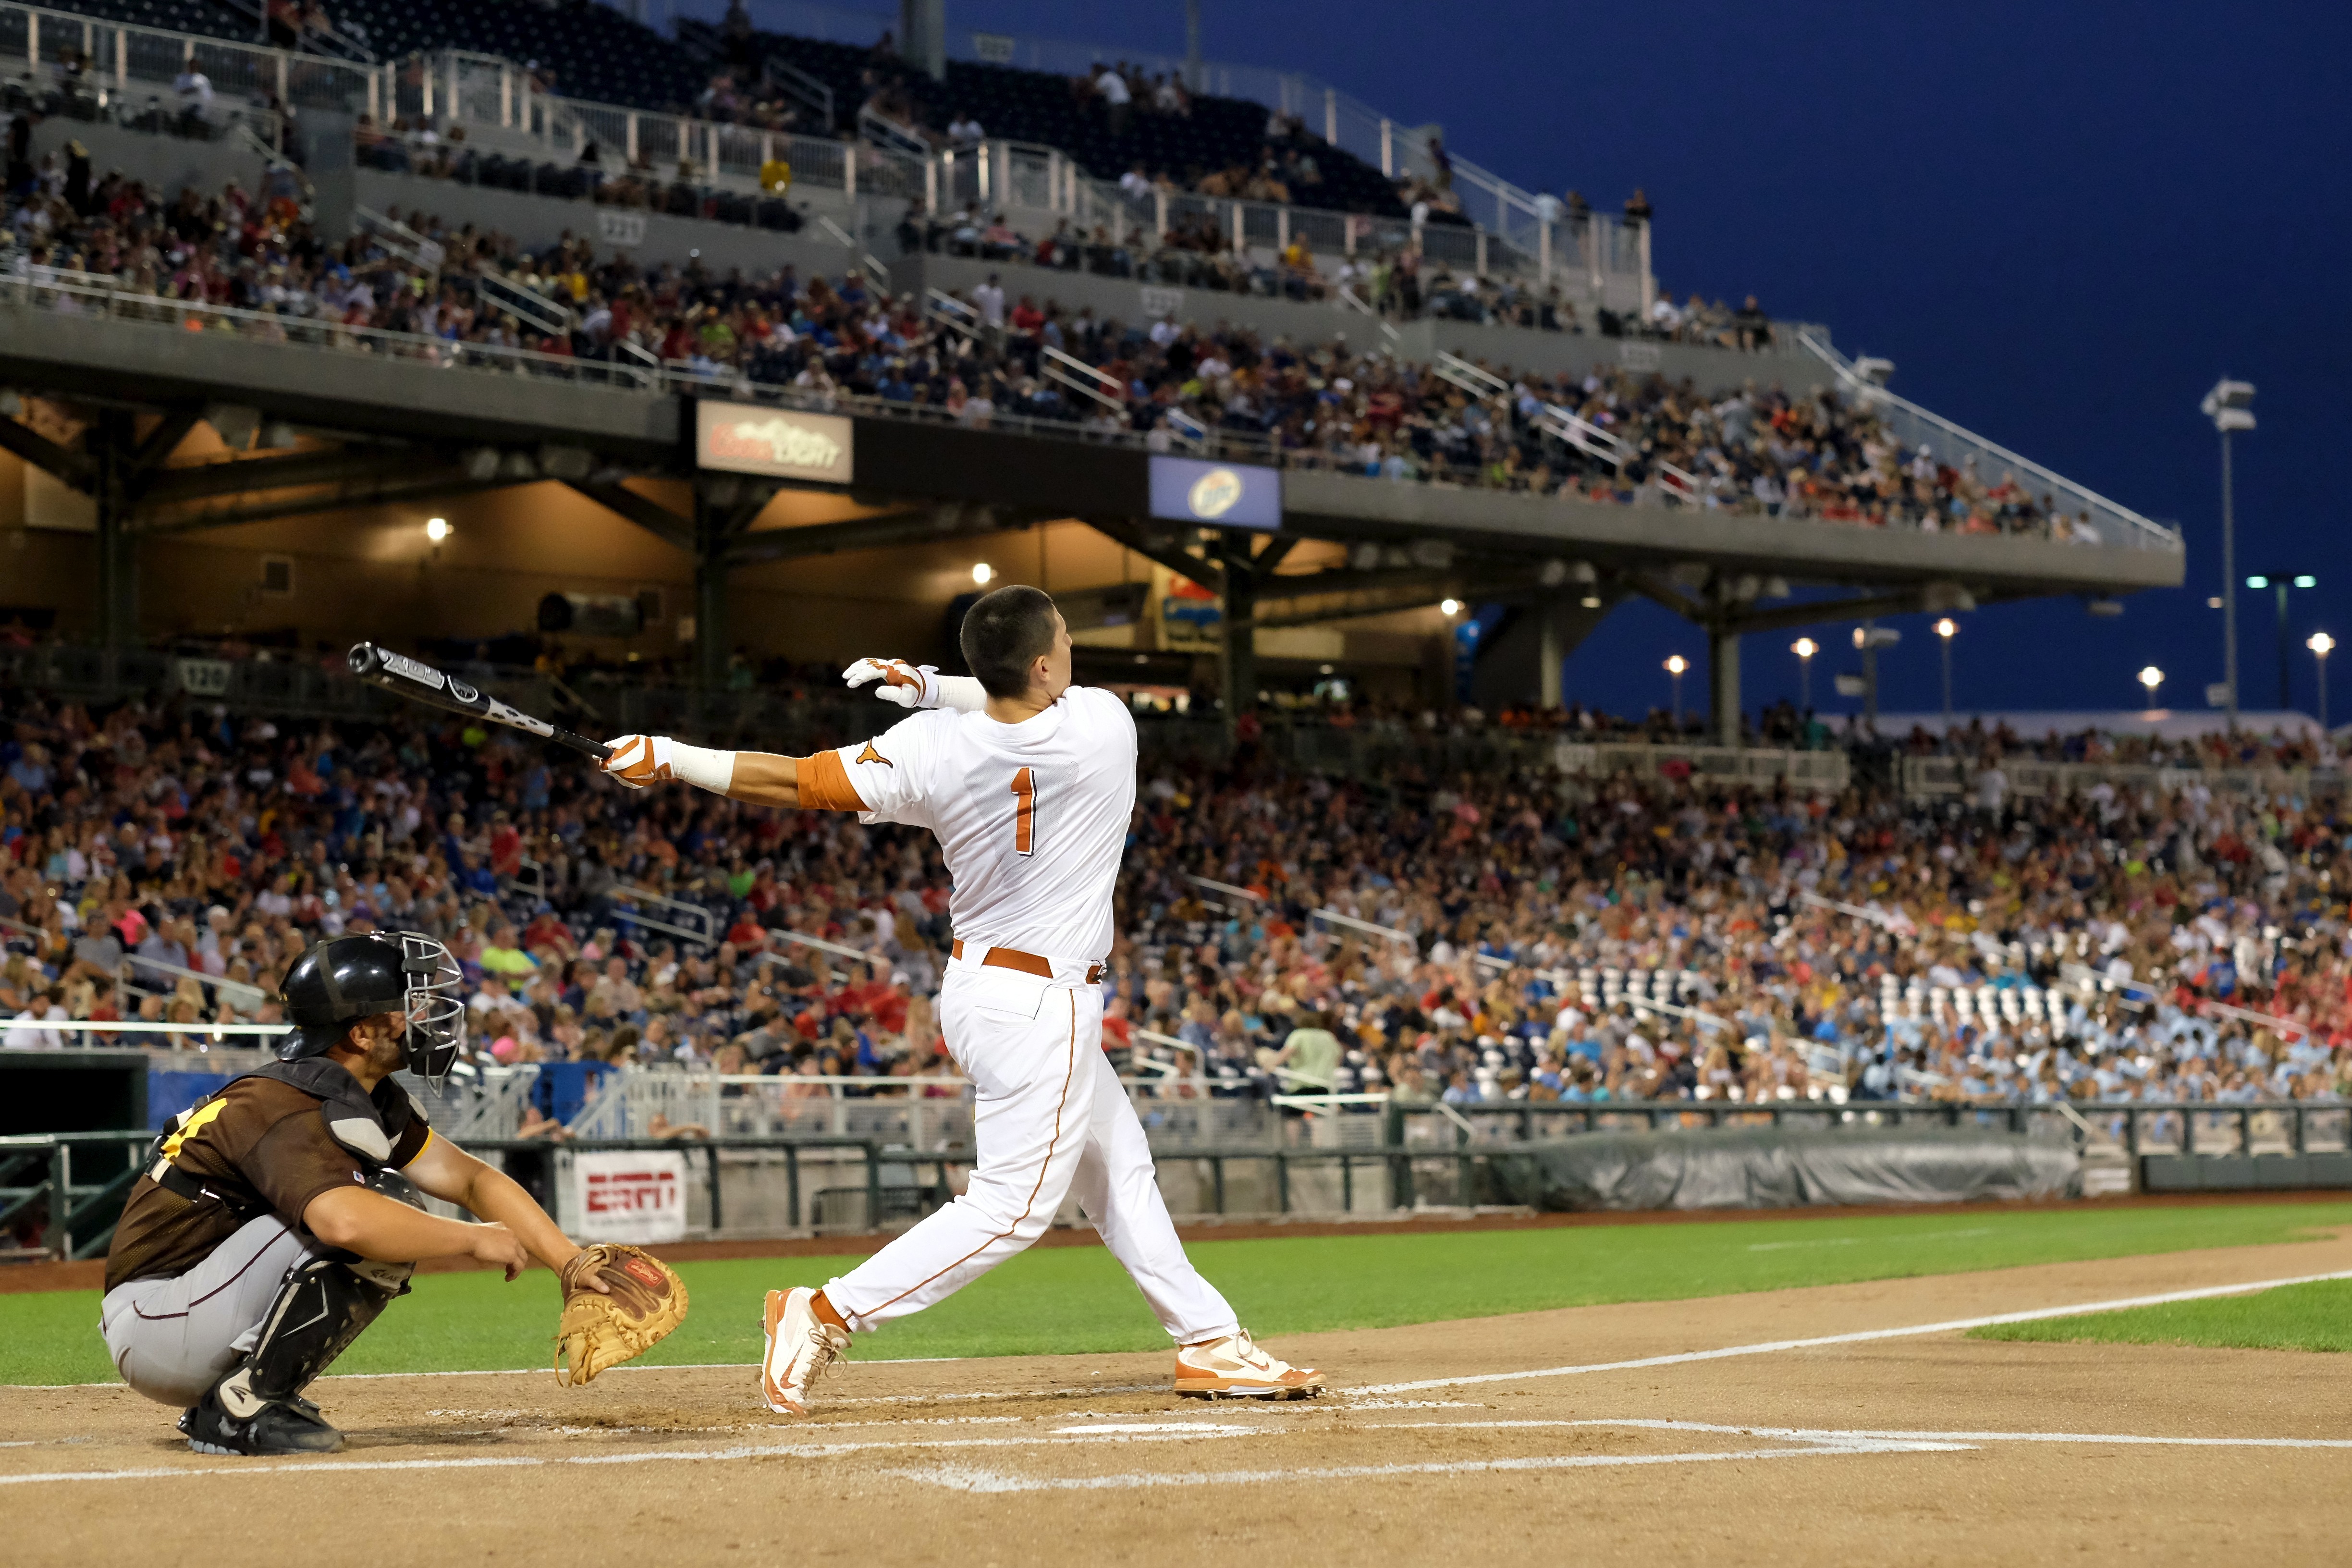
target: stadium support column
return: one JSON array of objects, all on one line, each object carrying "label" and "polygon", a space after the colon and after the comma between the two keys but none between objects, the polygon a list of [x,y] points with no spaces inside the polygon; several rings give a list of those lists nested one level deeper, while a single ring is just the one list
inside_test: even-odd
[{"label": "stadium support column", "polygon": [[944,79],[946,33],[946,0],[901,0],[899,10],[899,51],[903,59],[935,80]]},{"label": "stadium support column", "polygon": [[1717,745],[1737,749],[1741,743],[1740,635],[1718,626],[1708,628],[1711,727]]},{"label": "stadium support column", "polygon": [[1539,667],[1538,693],[1541,709],[1557,711],[1564,706],[1563,670],[1568,646],[1563,625],[1569,607],[1563,600],[1547,600],[1540,608]]},{"label": "stadium support column", "polygon": [[729,619],[728,611],[729,549],[734,531],[734,508],[709,493],[715,489],[732,489],[733,481],[705,477],[696,485],[694,521],[695,563],[695,685],[706,693],[723,689],[728,676]]},{"label": "stadium support column", "polygon": [[1222,535],[1221,549],[1224,592],[1222,621],[1223,717],[1228,739],[1234,736],[1244,712],[1253,714],[1257,704],[1258,681],[1255,652],[1255,578],[1253,572],[1251,550],[1255,533],[1244,530],[1224,530]]},{"label": "stadium support column", "polygon": [[100,645],[112,651],[136,647],[139,640],[139,591],[137,563],[137,536],[133,531],[131,485],[136,447],[132,415],[126,410],[102,410],[85,437],[92,464],[90,474],[97,552],[98,623]]}]

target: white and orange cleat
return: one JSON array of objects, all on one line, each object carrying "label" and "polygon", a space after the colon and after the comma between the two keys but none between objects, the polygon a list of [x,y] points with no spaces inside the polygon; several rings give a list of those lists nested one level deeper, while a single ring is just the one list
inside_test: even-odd
[{"label": "white and orange cleat", "polygon": [[805,1415],[807,1393],[817,1378],[845,1352],[851,1338],[847,1331],[820,1318],[812,1305],[818,1292],[806,1287],[766,1292],[763,1315],[764,1351],[761,1365],[761,1397],[767,1408],[778,1414]]},{"label": "white and orange cleat", "polygon": [[1245,1328],[1233,1336],[1179,1348],[1173,1385],[1177,1394],[1202,1397],[1248,1397],[1286,1399],[1316,1395],[1324,1390],[1324,1376],[1316,1369],[1296,1368],[1257,1348]]}]

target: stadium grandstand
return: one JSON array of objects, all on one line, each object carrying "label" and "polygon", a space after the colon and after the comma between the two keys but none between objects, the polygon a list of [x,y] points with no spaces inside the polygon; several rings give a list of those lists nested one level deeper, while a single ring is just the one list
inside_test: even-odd
[{"label": "stadium grandstand", "polygon": [[[2179,533],[1909,401],[1822,325],[1665,289],[1654,216],[1526,192],[1309,78],[982,38],[967,59],[813,18],[800,33],[720,15],[656,32],[606,6],[462,0],[293,8],[101,0],[65,9],[0,4],[8,226],[0,264],[0,679],[15,729],[0,742],[0,1046],[87,1047],[87,1025],[177,1059],[274,1026],[286,966],[320,935],[411,925],[446,934],[469,974],[473,1136],[601,1139],[688,1125],[745,1137],[806,1133],[958,1104],[930,1003],[949,939],[943,868],[926,840],[667,796],[626,798],[512,734],[424,718],[341,673],[360,637],[435,659],[520,707],[600,734],[646,731],[804,751],[879,728],[835,672],[868,652],[950,665],[961,612],[993,582],[1046,586],[1076,635],[1079,678],[1131,701],[1145,752],[1108,1026],[1171,1149],[1259,1139],[1520,1140],[1657,1107],[2063,1106],[2101,1149],[2195,1130],[2215,1105],[2333,1101],[2350,1017],[2323,889],[2352,874],[2324,816],[2261,803],[2309,790],[2335,758],[2308,725],[2254,738],[1941,727],[1853,741],[1794,706],[1741,704],[1740,639],[1874,620],[2032,598],[2092,605],[2183,580]],[[1629,599],[1664,605],[1706,636],[1708,711],[1612,716],[1568,700],[1562,661]],[[625,1093],[576,1095],[587,1063],[625,1068]]]}]

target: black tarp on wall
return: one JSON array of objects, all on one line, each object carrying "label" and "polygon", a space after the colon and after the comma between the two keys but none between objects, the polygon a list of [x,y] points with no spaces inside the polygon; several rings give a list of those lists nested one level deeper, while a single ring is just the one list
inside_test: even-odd
[{"label": "black tarp on wall", "polygon": [[1654,1133],[1597,1133],[1487,1156],[1491,1201],[1551,1211],[1751,1208],[1862,1205],[2071,1197],[2081,1195],[2080,1157],[2070,1144],[1991,1131],[1889,1128],[1827,1131],[1699,1130]]}]

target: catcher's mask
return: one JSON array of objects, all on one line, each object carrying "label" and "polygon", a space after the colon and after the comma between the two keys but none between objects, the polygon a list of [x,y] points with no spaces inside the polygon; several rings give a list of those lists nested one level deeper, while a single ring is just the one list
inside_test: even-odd
[{"label": "catcher's mask", "polygon": [[278,1056],[288,1062],[320,1055],[345,1040],[351,1023],[384,1013],[402,1013],[406,1022],[401,1043],[405,1067],[433,1087],[451,1069],[467,1037],[462,971],[443,942],[419,932],[394,932],[337,937],[313,946],[289,971],[281,994],[294,1027],[278,1044]]}]

